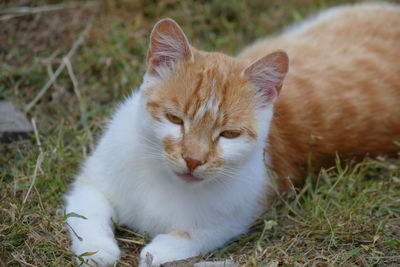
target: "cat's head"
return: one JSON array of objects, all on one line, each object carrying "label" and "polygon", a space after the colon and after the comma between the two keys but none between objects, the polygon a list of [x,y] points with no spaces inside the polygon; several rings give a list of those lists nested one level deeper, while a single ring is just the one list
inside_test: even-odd
[{"label": "cat's head", "polygon": [[160,144],[165,165],[178,179],[188,183],[196,183],[228,178],[234,176],[241,167],[253,158],[254,153],[262,154],[272,115],[272,105],[279,94],[285,76],[288,70],[288,58],[285,52],[277,51],[250,63],[219,53],[202,52],[191,47],[181,28],[172,19],[164,19],[156,24],[152,32],[147,58],[148,67],[142,87],[146,110],[151,121],[151,139]]}]

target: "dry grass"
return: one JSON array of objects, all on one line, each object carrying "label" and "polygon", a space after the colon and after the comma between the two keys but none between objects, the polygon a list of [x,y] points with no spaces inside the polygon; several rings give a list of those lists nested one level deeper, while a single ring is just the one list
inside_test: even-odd
[{"label": "dry grass", "polygon": [[[216,50],[234,54],[246,44],[259,37],[279,31],[286,25],[316,11],[345,1],[313,0],[293,1],[193,1],[135,1],[95,1],[90,5],[81,4],[59,10],[29,14],[0,21],[0,99],[11,100],[23,110],[32,101],[63,61],[64,57],[90,22],[90,31],[53,84],[26,115],[36,120],[38,135],[26,140],[0,145],[0,266],[73,266],[73,254],[68,248],[67,226],[64,222],[62,197],[81,161],[92,148],[115,105],[140,84],[145,68],[144,62],[149,33],[155,21],[163,17],[172,17],[181,25],[195,46],[208,50]],[[267,214],[255,223],[250,232],[204,257],[209,259],[230,258],[242,265],[253,266],[329,266],[333,265],[400,266],[400,161],[381,158],[347,166],[338,166],[328,171],[322,171],[314,183],[308,182],[294,197],[278,199]],[[146,239],[122,228],[116,232],[124,252],[118,266],[136,266],[138,252]],[[0,3],[0,9],[18,6],[39,6],[60,4],[61,1],[7,1]]]}]

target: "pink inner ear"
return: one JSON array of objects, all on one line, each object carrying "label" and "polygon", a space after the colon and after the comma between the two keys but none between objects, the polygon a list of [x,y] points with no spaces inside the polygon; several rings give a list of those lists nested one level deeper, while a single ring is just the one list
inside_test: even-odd
[{"label": "pink inner ear", "polygon": [[275,72],[272,68],[266,67],[261,64],[256,66],[249,72],[249,79],[252,83],[259,91],[263,97],[263,101],[269,102],[275,99],[279,95],[278,88],[282,81],[280,77],[283,75]]},{"label": "pink inner ear", "polygon": [[285,77],[288,71],[288,57],[286,53],[282,51],[278,51],[272,53],[257,60],[249,65],[244,71],[244,75],[246,75],[251,83],[258,89],[262,96],[264,104],[268,103],[275,100],[279,94]]},{"label": "pink inner ear", "polygon": [[151,66],[149,70],[151,74],[159,76],[161,75],[156,71],[162,67],[170,67],[171,64],[173,60],[170,57],[166,56],[159,55],[159,56],[151,58],[149,64]]},{"label": "pink inner ear", "polygon": [[159,69],[165,67],[170,68],[173,63],[179,61],[193,58],[189,43],[188,42],[186,37],[181,29],[178,24],[171,19],[163,19],[155,25],[151,34],[150,46],[148,51],[147,60],[149,71],[152,74],[159,75]]}]

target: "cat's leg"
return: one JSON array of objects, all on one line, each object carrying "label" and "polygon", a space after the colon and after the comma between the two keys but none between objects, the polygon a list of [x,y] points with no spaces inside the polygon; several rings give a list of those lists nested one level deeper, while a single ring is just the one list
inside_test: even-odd
[{"label": "cat's leg", "polygon": [[106,266],[113,265],[120,255],[120,251],[114,237],[113,228],[111,217],[115,218],[114,210],[105,196],[91,184],[76,180],[71,191],[66,197],[66,210],[67,214],[75,213],[86,217],[86,219],[76,216],[71,216],[66,220],[71,228],[70,233],[72,241],[72,250],[78,255],[88,253],[83,259],[87,259],[89,264],[96,266]]},{"label": "cat's leg", "polygon": [[157,235],[150,243],[143,248],[140,254],[140,263],[139,267],[147,267],[148,265],[146,254],[151,254],[153,260],[151,266],[159,266],[164,263],[167,262],[184,259],[191,257],[197,256],[201,253],[205,253],[222,245],[228,240],[244,232],[245,228],[243,231],[232,231],[228,225],[227,228],[217,227],[215,229],[205,230],[199,230],[190,232],[186,231],[174,231],[170,233]]}]

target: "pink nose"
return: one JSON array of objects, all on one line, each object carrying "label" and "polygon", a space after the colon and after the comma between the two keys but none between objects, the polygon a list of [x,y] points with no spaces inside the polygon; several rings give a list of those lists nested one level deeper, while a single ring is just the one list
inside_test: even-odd
[{"label": "pink nose", "polygon": [[185,157],[184,159],[186,162],[186,164],[190,172],[192,172],[199,166],[203,164],[200,160],[197,160],[189,157]]}]

